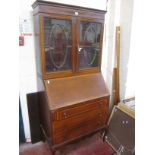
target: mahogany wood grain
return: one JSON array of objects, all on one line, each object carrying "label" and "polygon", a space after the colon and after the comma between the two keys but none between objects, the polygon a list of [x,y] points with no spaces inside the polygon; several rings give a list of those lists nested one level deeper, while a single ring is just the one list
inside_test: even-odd
[{"label": "mahogany wood grain", "polygon": [[99,123],[98,119],[94,119],[96,120],[92,120],[88,122],[87,121],[84,125],[74,128],[70,128],[70,130],[65,131],[67,132],[63,131],[65,132],[60,132],[56,134],[54,134],[54,145],[67,141],[71,141],[79,138],[80,137],[85,136],[99,130],[102,130],[104,127],[104,125],[101,120]]},{"label": "mahogany wood grain", "polygon": [[[42,77],[43,79],[56,78],[66,77],[92,73],[101,72],[101,62],[102,46],[103,32],[104,22],[104,18],[106,11],[88,8],[81,7],[68,5],[63,5],[58,3],[46,2],[45,2],[38,0],[33,5],[34,12],[34,16],[40,16],[40,41],[41,57],[42,67],[41,65],[42,73]],[[72,43],[71,60],[72,66],[71,70],[62,71],[56,72],[51,72],[47,73],[46,70],[45,65],[45,61],[44,40],[44,25],[43,18],[45,17],[50,17],[54,19],[59,19],[70,20],[72,24]],[[79,27],[80,21],[97,22],[102,24],[101,34],[100,37],[100,44],[99,51],[100,49],[99,56],[99,66],[97,67],[92,67],[87,69],[87,68],[83,70],[79,70],[78,57],[77,51],[78,52],[79,39],[78,39],[80,34],[79,32],[80,28]],[[78,12],[78,15],[75,15],[75,12]]]},{"label": "mahogany wood grain", "polygon": [[102,110],[99,108],[97,108],[91,111],[86,112],[82,114],[74,116],[75,117],[70,117],[60,121],[53,121],[53,132],[64,132],[70,130],[72,128],[77,128],[77,127],[85,125],[85,123],[96,120],[100,122],[101,121],[104,125],[106,122],[107,118],[107,114],[102,108]]},{"label": "mahogany wood grain", "polygon": [[58,14],[69,15],[76,16],[75,13],[76,12],[78,12],[78,16],[87,17],[87,18],[91,18],[93,17],[102,19],[104,18],[104,14],[107,12],[103,10],[89,8],[78,6],[76,6],[64,4],[52,2],[48,2],[39,0],[37,0],[32,6],[34,10],[34,15],[39,13]]},{"label": "mahogany wood grain", "polygon": [[54,118],[57,120],[60,120],[72,117],[78,115],[82,113],[86,113],[85,112],[97,109],[97,110],[101,110],[106,113],[107,112],[109,107],[108,106],[108,100],[106,97],[106,99],[95,102],[89,102],[82,105],[75,106],[70,108],[68,107],[67,109],[59,110],[56,112],[55,111],[56,115],[55,113],[56,117]]},{"label": "mahogany wood grain", "polygon": [[[37,63],[37,67],[39,72],[37,74],[39,78],[38,85],[42,83],[43,92],[39,95],[40,111],[40,125],[45,136],[49,143],[51,148],[55,148],[93,133],[97,131],[102,130],[106,126],[109,114],[109,99],[110,95],[105,83],[104,78],[101,73],[101,61],[102,47],[104,24],[104,20],[106,11],[69,5],[37,0],[33,5],[33,13],[35,21],[35,37],[37,41],[36,46],[37,46],[36,51],[37,49],[36,55],[38,56],[37,60],[40,64]],[[70,70],[54,72],[46,72],[45,61],[44,38],[44,17],[49,17],[53,19],[59,19],[70,20],[72,26],[71,29],[72,44],[71,57],[71,62],[72,66]],[[101,23],[100,43],[97,47],[99,50],[99,67],[92,67],[80,70],[79,71],[78,56],[78,49],[80,34],[80,23],[81,21]]]},{"label": "mahogany wood grain", "polygon": [[48,99],[49,103],[48,102],[50,110],[54,110],[68,106],[73,105],[77,105],[75,104],[93,100],[94,99],[96,99],[109,96],[109,94],[108,90],[104,81],[104,79],[101,73],[97,73],[95,74],[91,74],[78,76],[63,78],[53,79],[45,80],[45,86]]}]

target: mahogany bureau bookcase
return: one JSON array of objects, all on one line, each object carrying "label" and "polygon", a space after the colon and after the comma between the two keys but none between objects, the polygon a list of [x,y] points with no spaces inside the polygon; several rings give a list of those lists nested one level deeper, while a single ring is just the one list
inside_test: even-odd
[{"label": "mahogany bureau bookcase", "polygon": [[37,74],[38,90],[40,93],[39,101],[40,105],[40,127],[52,149],[55,149],[60,146],[67,143],[87,135],[94,133],[94,132],[103,130],[107,123],[109,107],[109,94],[103,77],[101,73],[101,65],[102,45],[104,25],[104,20],[106,11],[68,5],[38,0],[32,5],[33,9],[34,22],[35,40]]}]

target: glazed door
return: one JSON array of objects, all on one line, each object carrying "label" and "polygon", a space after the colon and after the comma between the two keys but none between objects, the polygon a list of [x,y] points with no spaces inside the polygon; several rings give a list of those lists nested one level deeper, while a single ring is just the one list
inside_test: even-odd
[{"label": "glazed door", "polygon": [[42,62],[42,71],[44,79],[53,78],[59,77],[70,76],[86,71],[86,73],[92,72],[96,72],[100,71],[101,65],[102,38],[103,36],[103,21],[92,19],[68,16],[54,15],[42,15],[41,18],[41,40]]},{"label": "glazed door", "polygon": [[79,19],[78,22],[78,30],[79,35],[78,40],[78,66],[79,70],[91,69],[98,68],[100,67],[101,59],[102,42],[103,28],[103,23],[99,21],[87,19]]},{"label": "glazed door", "polygon": [[72,22],[71,17],[67,17],[57,16],[58,17],[50,16],[43,16],[42,20],[43,24],[43,44],[42,55],[44,60],[43,61],[43,70],[45,74],[48,74],[62,72],[71,72],[72,70],[72,26]]}]

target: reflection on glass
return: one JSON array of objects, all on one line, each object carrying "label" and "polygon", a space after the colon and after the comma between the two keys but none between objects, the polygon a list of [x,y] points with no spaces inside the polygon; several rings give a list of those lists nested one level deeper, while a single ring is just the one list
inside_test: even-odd
[{"label": "reflection on glass", "polygon": [[71,68],[71,28],[71,22],[67,20],[60,20],[52,19],[47,17],[45,18],[44,19],[44,40],[45,54],[45,58],[46,72],[54,72],[59,71],[70,70]]},{"label": "reflection on glass", "polygon": [[88,68],[93,67],[97,67],[99,64],[99,52],[100,38],[101,24],[99,23],[81,22],[80,27],[80,38],[79,53],[78,51],[79,57],[79,65],[80,69]]}]

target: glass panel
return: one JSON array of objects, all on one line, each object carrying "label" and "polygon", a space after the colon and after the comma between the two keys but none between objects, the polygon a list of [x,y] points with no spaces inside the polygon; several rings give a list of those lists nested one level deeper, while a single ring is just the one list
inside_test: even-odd
[{"label": "glass panel", "polygon": [[61,20],[53,19],[46,17],[44,19],[44,40],[45,58],[46,72],[55,72],[59,71],[70,70],[71,68],[71,53],[72,49],[71,32],[71,21],[67,20]]},{"label": "glass panel", "polygon": [[80,42],[78,51],[79,57],[79,65],[80,69],[88,68],[92,67],[96,67],[99,66],[99,60],[100,40],[101,24],[99,23],[81,22],[80,25]]}]

